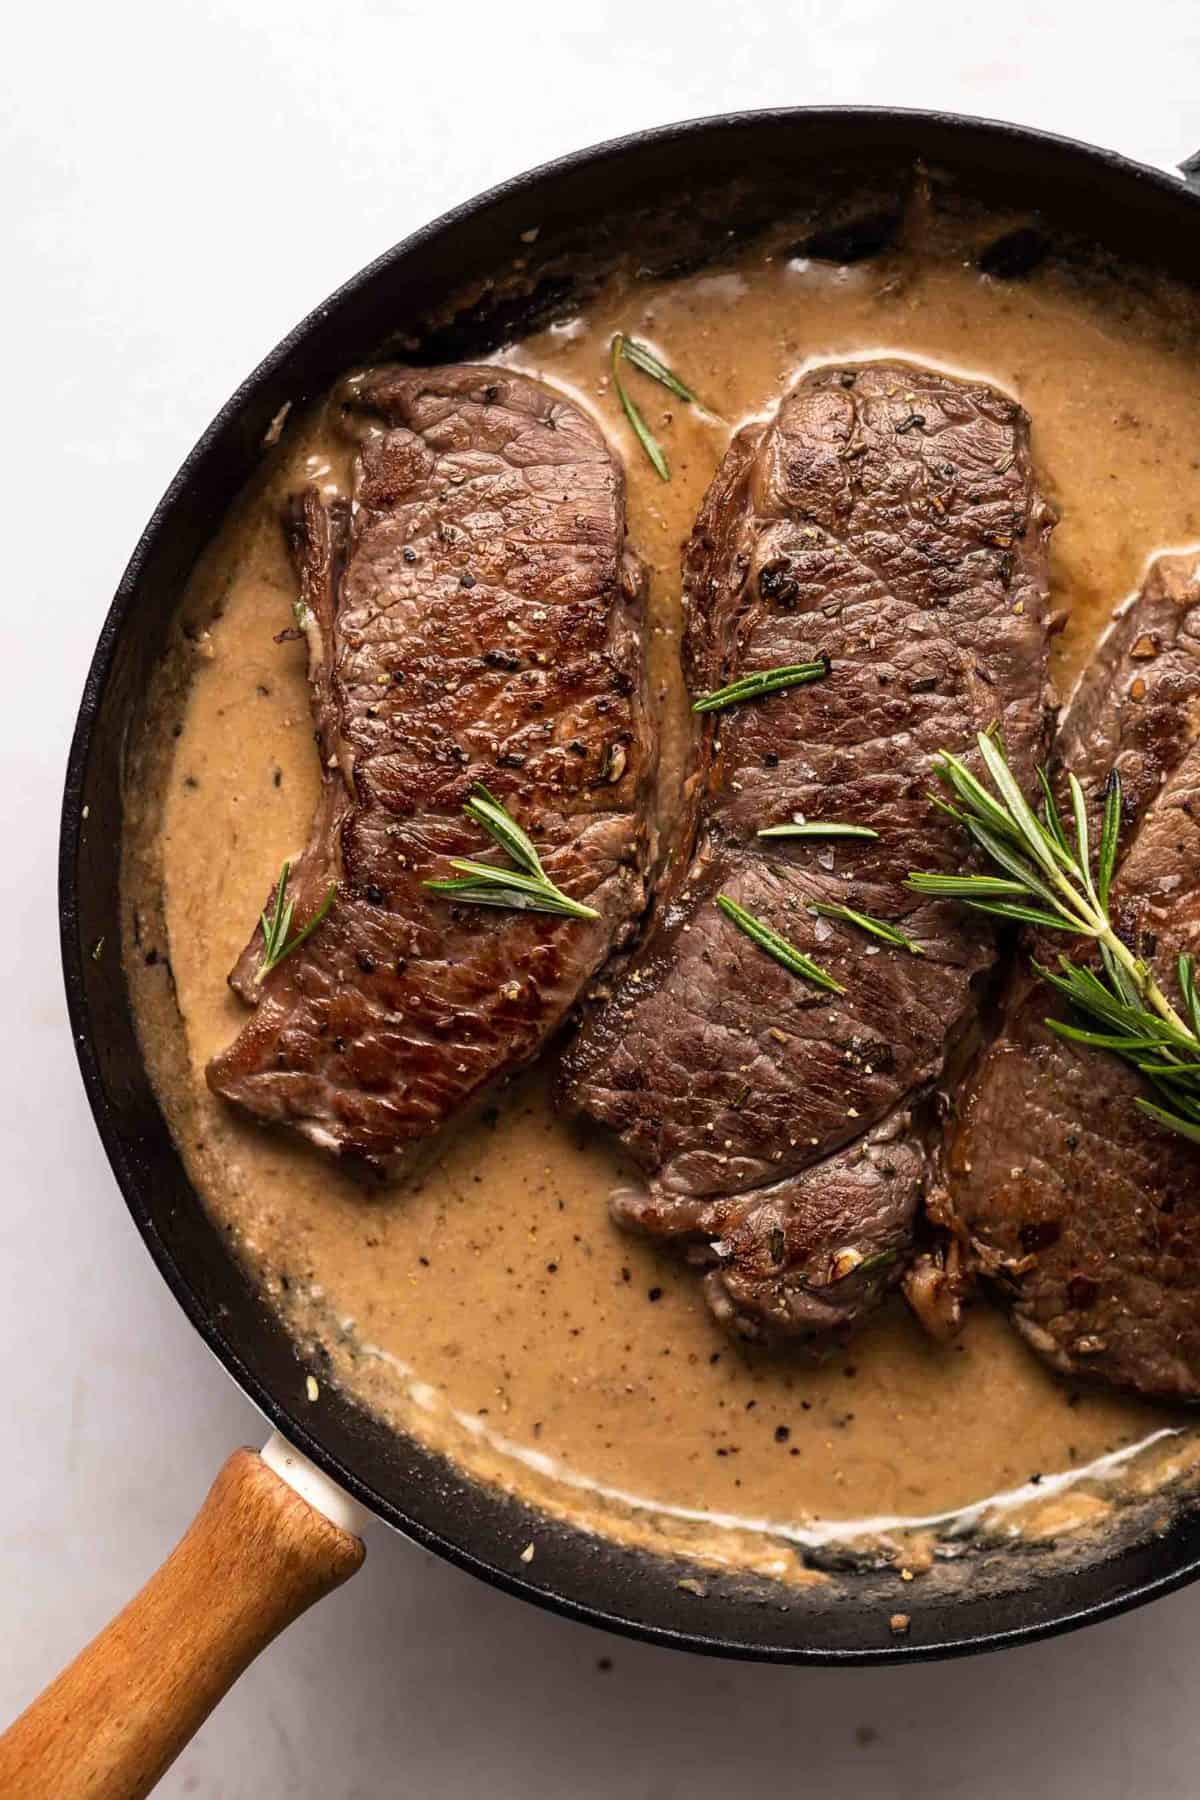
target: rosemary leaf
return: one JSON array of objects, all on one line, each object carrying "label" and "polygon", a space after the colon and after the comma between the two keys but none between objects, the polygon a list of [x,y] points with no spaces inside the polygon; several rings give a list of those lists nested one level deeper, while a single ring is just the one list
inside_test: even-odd
[{"label": "rosemary leaf", "polygon": [[792,973],[834,993],[841,994],[846,991],[843,985],[774,930],[724,894],[717,896],[717,908],[760,948]]},{"label": "rosemary leaf", "polygon": [[1189,1099],[1188,1094],[1178,1090],[1200,1090],[1200,1064],[1182,1064],[1173,1060],[1172,1053],[1158,1048],[1156,1053],[1144,1053],[1140,1056],[1126,1047],[1123,1051],[1140,1071],[1148,1075],[1156,1082],[1176,1091],[1176,1098]]},{"label": "rosemary leaf", "polygon": [[464,811],[473,822],[482,826],[527,874],[544,882],[545,876],[537,851],[528,836],[502,805],[485,786],[479,784],[464,805]]},{"label": "rosemary leaf", "polygon": [[1061,849],[1069,853],[1069,846],[1058,810],[1051,784],[1046,770],[1039,767],[1036,772],[1043,795],[1047,826]]},{"label": "rosemary leaf", "polygon": [[968,819],[977,817],[999,834],[1018,839],[1011,819],[960,759],[945,751],[935,765],[935,773],[964,804],[966,812],[956,814],[966,823]]},{"label": "rosemary leaf", "polygon": [[1015,880],[998,877],[914,872],[905,884],[915,891],[939,898],[955,898],[970,902],[973,897],[999,897],[1020,895],[1026,891],[1022,883]]},{"label": "rosemary leaf", "polygon": [[722,710],[730,706],[824,678],[832,668],[827,656],[817,661],[783,666],[750,674],[715,691],[702,695],[693,702],[692,711],[699,714]]},{"label": "rosemary leaf", "polygon": [[1115,994],[1127,1004],[1140,1009],[1141,999],[1139,988],[1131,976],[1117,959],[1109,945],[1101,941],[1099,947],[1101,960],[1110,986]]},{"label": "rosemary leaf", "polygon": [[1194,970],[1194,958],[1189,954],[1180,954],[1177,969],[1179,984],[1193,1031],[1200,1040],[1200,993],[1197,989]]},{"label": "rosemary leaf", "polygon": [[324,920],[332,908],[336,895],[336,883],[331,885],[311,917],[294,936],[290,935],[294,911],[294,899],[285,897],[290,875],[290,862],[284,861],[276,888],[274,910],[261,915],[263,954],[255,979],[255,985],[261,984],[267,975],[306,941]]},{"label": "rosemary leaf", "polygon": [[668,366],[663,363],[647,346],[632,338],[621,336],[620,341],[624,359],[657,381],[675,395],[686,402],[697,405],[701,404],[696,396]]},{"label": "rosemary leaf", "polygon": [[1192,1120],[1186,1118],[1178,1113],[1159,1106],[1142,1097],[1137,1097],[1135,1104],[1141,1112],[1169,1130],[1200,1144],[1200,1119]]},{"label": "rosemary leaf", "polygon": [[1091,863],[1086,801],[1080,783],[1073,773],[1068,774],[1068,786],[1072,807],[1076,840],[1076,863],[1090,894],[1094,892],[1090,871]]},{"label": "rosemary leaf", "polygon": [[927,953],[922,946],[892,924],[843,905],[811,901],[806,909],[812,914],[836,919],[853,925],[890,945],[907,949],[912,955],[923,956]]},{"label": "rosemary leaf", "polygon": [[427,891],[456,902],[504,909],[532,911],[584,919],[598,918],[596,910],[570,897],[557,887],[545,872],[539,855],[530,838],[502,804],[486,787],[479,783],[463,806],[468,818],[487,832],[519,867],[515,869],[465,858],[450,858],[450,866],[460,873],[456,879],[425,880],[422,884]]},{"label": "rosemary leaf", "polygon": [[912,872],[904,883],[910,890],[932,898],[956,900],[974,910],[1009,919],[1075,933],[1078,926],[1064,922],[1057,914],[1034,908],[1021,901],[1028,890],[1022,882],[987,876],[960,876],[931,872]]},{"label": "rosemary leaf", "polygon": [[1030,860],[1018,854],[1002,836],[983,823],[969,819],[967,829],[981,848],[1029,893],[1053,907],[1058,904],[1056,897]]},{"label": "rosemary leaf", "polygon": [[1057,1035],[1066,1040],[1098,1048],[1122,1052],[1132,1052],[1140,1048],[1152,1049],[1158,1046],[1160,1040],[1152,1036],[1138,1037],[1116,1032],[1110,1033],[1101,1033],[1074,1026],[1067,1022],[1047,1018],[1044,1023]]},{"label": "rosemary leaf", "polygon": [[806,820],[782,824],[757,830],[758,838],[776,839],[785,838],[838,838],[877,839],[880,833],[868,827],[834,821],[810,821]]},{"label": "rosemary leaf", "polygon": [[931,791],[926,795],[931,804],[937,809],[953,819],[966,829],[968,822],[968,816],[961,808],[957,807],[937,793]]},{"label": "rosemary leaf", "polygon": [[1200,1142],[1200,1001],[1192,956],[1185,953],[1176,961],[1182,1015],[1161,987],[1151,966],[1124,942],[1110,917],[1109,904],[1119,849],[1122,804],[1121,781],[1114,770],[1107,781],[1094,874],[1087,797],[1074,772],[1066,776],[1075,843],[1068,838],[1046,771],[1037,771],[1046,820],[1039,820],[1025,799],[996,733],[990,732],[976,738],[990,788],[971,774],[959,758],[944,750],[935,762],[935,773],[958,805],[939,802],[1003,874],[986,876],[912,872],[906,884],[919,894],[957,900],[985,914],[1066,934],[1097,946],[1098,968],[1060,956],[1057,971],[1035,964],[1038,975],[1093,1025],[1050,1019],[1045,1022],[1060,1038],[1086,1048],[1116,1054],[1141,1073],[1171,1103],[1165,1107],[1139,1098],[1140,1111],[1169,1129]]},{"label": "rosemary leaf", "polygon": [[1107,912],[1119,842],[1122,806],[1122,790],[1119,775],[1113,769],[1107,785],[1097,872],[1097,889],[1100,906]]},{"label": "rosemary leaf", "polygon": [[422,883],[427,890],[458,902],[511,910],[531,911],[585,918],[597,917],[595,911],[516,871],[507,871],[495,865],[471,862],[466,859],[451,859],[451,867],[464,872],[461,879],[430,880]]},{"label": "rosemary leaf", "polygon": [[987,734],[979,734],[978,748],[1007,812],[1009,829],[1021,842],[1027,854],[1048,872],[1053,871],[1057,862],[1069,861],[1069,855],[1044,828],[1028,804],[1001,750]]},{"label": "rosemary leaf", "polygon": [[612,342],[611,365],[613,382],[620,403],[628,421],[656,472],[664,482],[670,480],[670,469],[663,451],[645,423],[640,411],[628,393],[621,379],[620,366],[625,349],[626,340],[618,333]]},{"label": "rosemary leaf", "polygon": [[1075,964],[1065,957],[1060,957],[1058,972],[1035,962],[1035,970],[1046,983],[1060,992],[1075,1005],[1104,1019],[1109,1019],[1119,1025],[1126,1025],[1130,1014],[1134,1010],[1126,999],[1107,988],[1091,969]]},{"label": "rosemary leaf", "polygon": [[1151,1035],[1161,1044],[1186,1054],[1199,1050],[1186,1026],[1176,1019],[1165,1018],[1147,1010],[1139,998],[1130,999],[1115,993],[1089,969],[1073,963],[1068,958],[1059,957],[1059,973],[1035,964],[1041,978],[1061,993],[1078,1009],[1114,1026],[1128,1038]]},{"label": "rosemary leaf", "polygon": [[1078,927],[1072,922],[1045,911],[1004,902],[989,903],[981,902],[968,902],[978,911],[1008,920],[1029,924],[1073,935],[1078,935]]}]

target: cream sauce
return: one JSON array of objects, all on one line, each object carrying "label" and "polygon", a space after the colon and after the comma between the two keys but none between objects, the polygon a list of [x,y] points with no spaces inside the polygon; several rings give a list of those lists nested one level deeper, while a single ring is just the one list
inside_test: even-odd
[{"label": "cream sauce", "polygon": [[[336,1380],[388,1419],[552,1512],[625,1539],[685,1548],[709,1560],[797,1575],[796,1547],[910,1528],[940,1536],[983,1518],[1034,1533],[1095,1523],[1123,1482],[1141,1488],[1192,1466],[1198,1441],[1172,1417],[1104,1392],[1076,1392],[1045,1374],[988,1304],[976,1306],[960,1341],[948,1350],[929,1344],[898,1304],[819,1364],[732,1344],[711,1322],[692,1273],[609,1224],[607,1195],[626,1176],[608,1142],[553,1117],[539,1071],[514,1084],[491,1117],[447,1137],[435,1162],[407,1186],[367,1190],[320,1153],[237,1118],[205,1089],[203,1067],[245,1017],[224,983],[281,861],[304,842],[319,780],[299,645],[273,641],[288,624],[295,587],[276,518],[279,498],[307,479],[338,489],[348,472],[317,414],[283,423],[281,442],[196,573],[183,609],[188,633],[155,694],[127,810],[128,961],[149,1065],[196,1185],[298,1340],[297,1397]],[[912,357],[983,377],[1013,392],[1032,414],[1037,465],[1062,515],[1051,549],[1054,600],[1070,619],[1053,655],[1063,685],[1153,551],[1200,538],[1197,441],[1200,383],[1195,331],[1182,300],[1164,289],[1132,315],[1119,294],[1050,275],[1012,286],[981,280],[959,253],[887,260],[840,270],[749,256],[733,270],[660,285],[615,276],[585,315],[523,342],[500,359],[567,389],[599,417],[627,464],[630,537],[652,569],[650,676],[668,728],[664,810],[677,803],[679,551],[733,426],[769,409],[802,368],[831,358]],[[606,349],[617,328],[655,344],[710,409],[689,409],[630,369],[626,381],[672,463],[669,484],[652,471],[615,403]]]}]

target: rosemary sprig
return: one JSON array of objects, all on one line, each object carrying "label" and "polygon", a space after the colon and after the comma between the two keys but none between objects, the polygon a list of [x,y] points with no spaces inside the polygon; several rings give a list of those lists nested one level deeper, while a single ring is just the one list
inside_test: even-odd
[{"label": "rosemary sprig", "polygon": [[619,401],[628,421],[656,472],[664,482],[670,481],[670,468],[662,449],[646,424],[639,409],[628,393],[621,379],[620,368],[625,340],[618,334],[613,338],[611,360],[613,382]]},{"label": "rosemary sprig", "polygon": [[925,956],[924,948],[900,929],[887,922],[844,905],[814,901],[808,904],[807,910],[814,915],[832,918],[851,924],[890,945],[907,949],[912,955]]},{"label": "rosemary sprig", "polygon": [[810,683],[828,676],[831,670],[830,659],[824,655],[817,661],[782,666],[749,674],[719,689],[700,696],[693,702],[692,711],[699,714],[712,712],[793,687]]},{"label": "rosemary sprig", "polygon": [[[1169,1105],[1161,1106],[1139,1097],[1138,1108],[1169,1129],[1200,1143],[1200,1021],[1181,1031],[1141,1003],[1140,997],[1105,968],[1112,986],[1108,986],[1092,971],[1061,958],[1058,972],[1036,965],[1039,974],[1079,1011],[1107,1028],[1097,1031],[1054,1020],[1046,1021],[1059,1036],[1087,1047],[1112,1051],[1127,1061],[1153,1082]],[[1185,997],[1194,997],[1194,964],[1191,956],[1184,954],[1177,959],[1178,984]]]},{"label": "rosemary sprig", "polygon": [[277,885],[273,912],[262,912],[263,957],[254,979],[260,985],[268,974],[307,940],[330,912],[336,896],[336,883],[330,886],[311,918],[293,936],[289,936],[294,912],[294,899],[285,898],[290,874],[290,862],[284,861]]},{"label": "rosemary sprig", "polygon": [[1138,1098],[1139,1110],[1166,1128],[1200,1143],[1200,1003],[1193,957],[1180,955],[1176,973],[1186,1018],[1169,1002],[1150,964],[1127,946],[1113,926],[1108,904],[1119,845],[1122,788],[1115,770],[1107,783],[1094,871],[1086,798],[1075,774],[1066,775],[1072,829],[1064,823],[1045,772],[1039,772],[1044,821],[1028,805],[999,745],[989,733],[976,740],[990,786],[976,778],[958,757],[943,751],[934,771],[952,798],[936,802],[956,819],[1002,873],[998,875],[949,875],[913,872],[906,885],[933,898],[955,899],[979,911],[1066,934],[1096,944],[1102,973],[1060,955],[1056,971],[1035,963],[1039,975],[1101,1029],[1089,1029],[1058,1020],[1046,1020],[1047,1026],[1065,1040],[1116,1053],[1156,1085],[1165,1105]]},{"label": "rosemary sprig", "polygon": [[427,890],[460,903],[594,919],[599,916],[595,910],[563,893],[547,876],[533,842],[499,800],[480,783],[463,806],[467,816],[490,835],[518,866],[514,869],[465,858],[450,858],[451,867],[460,872],[458,879],[426,880],[422,885]]},{"label": "rosemary sprig", "polygon": [[791,822],[760,829],[755,834],[760,838],[772,839],[793,838],[807,839],[830,838],[878,839],[879,834],[876,830],[855,824],[832,821],[795,820]]},{"label": "rosemary sprig", "polygon": [[723,893],[717,897],[717,908],[761,949],[792,973],[834,993],[841,994],[846,991],[843,985],[778,933]]},{"label": "rosemary sprig", "polygon": [[648,347],[618,332],[611,342],[611,367],[615,392],[628,421],[656,472],[663,481],[670,481],[670,468],[663,450],[649,429],[638,407],[629,394],[621,378],[621,361],[626,361],[665,387],[674,395],[689,404],[701,405],[696,396]]}]

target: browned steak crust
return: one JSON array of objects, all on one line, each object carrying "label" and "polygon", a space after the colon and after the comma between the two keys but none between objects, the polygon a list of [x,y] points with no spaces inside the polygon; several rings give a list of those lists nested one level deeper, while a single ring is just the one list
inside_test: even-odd
[{"label": "browned steak crust", "polygon": [[[911,869],[955,869],[963,859],[961,832],[929,803],[931,761],[942,746],[966,750],[978,732],[999,721],[1015,767],[1028,784],[1044,737],[1045,547],[1051,521],[1031,474],[1025,414],[995,390],[924,368],[885,363],[817,369],[798,382],[771,421],[739,434],[709,490],[685,560],[686,664],[693,693],[750,672],[829,655],[833,672],[818,682],[707,719],[698,746],[691,818],[644,952],[567,1052],[562,1077],[564,1101],[612,1127],[646,1174],[645,1191],[617,1202],[618,1221],[653,1235],[708,1246],[710,1302],[743,1331],[806,1334],[858,1317],[903,1273],[924,1172],[924,1152],[909,1120],[909,1104],[941,1071],[947,1041],[973,1011],[972,981],[993,959],[991,934],[957,908],[920,899],[903,886]],[[713,905],[724,892],[834,974],[847,991],[835,998],[787,972],[735,929]],[[864,824],[880,833],[875,841],[762,841],[757,829],[796,816]],[[811,900],[844,904],[900,925],[924,954],[885,946],[853,926],[813,918]]]},{"label": "browned steak crust", "polygon": [[[1009,984],[1001,1034],[981,1060],[962,1098],[959,1126],[947,1147],[951,1210],[979,1266],[1011,1304],[1013,1320],[1034,1349],[1061,1373],[1100,1379],[1162,1399],[1200,1399],[1200,1148],[1141,1116],[1133,1101],[1150,1091],[1133,1069],[1105,1053],[1064,1043],[1044,1023],[1066,1011],[1022,959]],[[1058,758],[1082,781],[1095,813],[1111,767],[1120,772],[1124,796],[1123,856],[1114,890],[1115,916],[1126,941],[1155,946],[1155,967],[1175,1004],[1174,962],[1180,951],[1200,952],[1200,556],[1160,558],[1135,603],[1119,616],[1069,706],[1056,745]],[[1063,948],[1062,940],[1025,946],[1046,961]]]},{"label": "browned steak crust", "polygon": [[[297,925],[311,916],[331,881],[338,890],[333,912],[306,944],[257,985],[263,940],[257,932],[230,980],[256,1011],[233,1044],[208,1067],[212,1089],[264,1120],[289,1124],[323,1147],[385,1165],[538,1051],[644,904],[648,790],[654,752],[642,685],[640,570],[626,552],[623,474],[596,425],[569,402],[526,377],[488,367],[380,368],[348,384],[342,416],[360,440],[351,513],[309,490],[298,504],[297,553],[309,640],[312,699],[325,779],[308,845],[291,875]],[[483,781],[533,836],[551,879],[599,912],[595,922],[450,904],[425,892],[424,879],[449,875],[448,857],[498,857],[490,840],[463,816],[463,800]]]}]

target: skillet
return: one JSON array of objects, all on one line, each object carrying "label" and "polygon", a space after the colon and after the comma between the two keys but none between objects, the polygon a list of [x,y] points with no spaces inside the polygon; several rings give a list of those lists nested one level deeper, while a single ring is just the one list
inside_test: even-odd
[{"label": "skillet", "polygon": [[[781,215],[807,218],[836,261],[871,255],[893,232],[914,167],[940,171],[963,202],[1023,222],[996,245],[998,271],[1018,279],[1048,246],[1078,244],[1120,266],[1167,273],[1200,290],[1200,193],[1172,177],[1095,148],[1014,126],[938,114],[882,109],[794,109],[719,117],[637,134],[560,160],[494,189],[412,235],[349,282],[283,340],[220,411],[165,493],[132,557],[103,626],[84,692],[66,774],[60,861],[61,928],[67,999],[86,1092],[118,1183],[146,1245],[184,1311],[272,1428],[365,1509],[440,1555],[514,1594],[580,1620],[681,1649],[764,1660],[856,1664],[966,1654],[1068,1630],[1168,1592],[1200,1574],[1200,1519],[1181,1510],[1165,1530],[1131,1508],[1093,1559],[1072,1563],[1037,1547],[971,1545],[926,1577],[909,1631],[901,1637],[889,1625],[894,1586],[867,1567],[830,1568],[828,1582],[795,1592],[758,1578],[713,1577],[702,1601],[679,1581],[696,1570],[559,1525],[470,1477],[329,1390],[320,1409],[304,1410],[302,1373],[294,1344],[232,1257],[188,1181],[143,1067],[119,956],[92,956],[97,942],[120,943],[118,892],[122,763],[127,731],[193,563],[256,465],[279,408],[316,396],[347,368],[382,352],[422,361],[479,356],[573,308],[629,243],[645,244],[648,274],[686,270]],[[537,1564],[523,1567],[518,1552],[537,1532]],[[530,248],[519,274],[511,270],[517,244]]]}]

